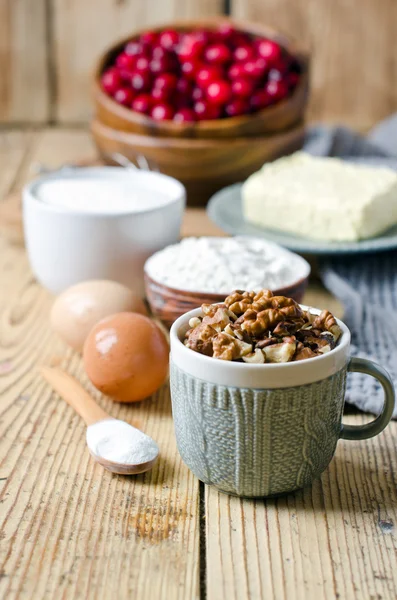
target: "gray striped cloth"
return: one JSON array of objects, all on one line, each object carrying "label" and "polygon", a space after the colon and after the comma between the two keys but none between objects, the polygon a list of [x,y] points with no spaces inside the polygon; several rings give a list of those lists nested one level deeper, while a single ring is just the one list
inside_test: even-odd
[{"label": "gray striped cloth", "polygon": [[[320,262],[320,271],[325,287],[343,303],[345,310],[344,320],[352,332],[352,354],[371,359],[385,367],[391,375],[397,388],[397,251],[370,254],[350,255],[323,258]],[[314,126],[308,132],[305,144],[306,151],[319,156],[335,156],[352,161],[387,166],[397,169],[397,114],[382,122],[365,137],[343,127]],[[363,411],[378,414],[381,410],[383,402],[383,393],[376,381],[368,376],[357,374],[349,374],[348,379],[346,400]],[[397,405],[393,417],[397,419]]]}]

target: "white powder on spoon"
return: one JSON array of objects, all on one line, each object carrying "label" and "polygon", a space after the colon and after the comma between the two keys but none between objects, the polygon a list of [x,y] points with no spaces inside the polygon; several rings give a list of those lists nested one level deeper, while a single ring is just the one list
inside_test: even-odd
[{"label": "white powder on spoon", "polygon": [[186,238],[179,243],[169,246],[153,255],[145,264],[145,270],[152,279],[169,287],[188,291],[227,294],[236,289],[252,290],[257,291],[264,288],[275,290],[292,284],[307,276],[310,271],[310,266],[303,258],[279,246],[264,239],[245,236],[238,236],[231,238],[212,237]]},{"label": "white powder on spoon", "polygon": [[150,437],[134,427],[123,421],[118,419],[105,419],[88,426],[86,437],[88,447],[93,454],[98,457],[112,462],[129,465],[136,465],[148,462],[154,460],[157,456],[159,452],[158,444]]}]

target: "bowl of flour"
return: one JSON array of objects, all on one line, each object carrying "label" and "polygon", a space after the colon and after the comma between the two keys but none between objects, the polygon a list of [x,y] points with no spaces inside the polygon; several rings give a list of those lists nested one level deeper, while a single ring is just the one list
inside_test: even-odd
[{"label": "bowl of flour", "polygon": [[23,218],[27,252],[33,272],[41,284],[54,293],[59,293],[68,287],[82,281],[96,279],[112,280],[126,285],[138,293],[143,293],[143,266],[150,255],[179,240],[181,223],[185,204],[185,189],[179,181],[160,173],[111,167],[84,167],[78,168],[65,168],[39,178],[26,186],[23,193]]},{"label": "bowl of flour", "polygon": [[205,303],[222,302],[226,296],[237,289],[248,289],[252,290],[269,289],[276,295],[282,295],[294,298],[297,302],[301,302],[307,285],[310,272],[310,264],[300,256],[264,239],[246,236],[236,237],[214,237],[186,238],[177,244],[173,244],[152,255],[145,263],[145,290],[152,312],[168,326],[184,313]]}]

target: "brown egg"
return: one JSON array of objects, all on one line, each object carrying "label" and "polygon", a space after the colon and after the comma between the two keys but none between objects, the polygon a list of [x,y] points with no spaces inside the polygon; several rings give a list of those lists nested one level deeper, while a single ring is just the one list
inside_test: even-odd
[{"label": "brown egg", "polygon": [[167,376],[168,368],[169,347],[164,334],[152,320],[140,314],[123,312],[113,315],[102,320],[91,330],[84,345],[83,356],[85,370],[93,385],[105,394],[121,402],[132,402],[144,399],[154,393],[162,384]]},{"label": "brown egg", "polygon": [[117,282],[106,280],[93,280],[83,282],[70,287],[58,296],[54,303],[51,311],[50,320],[52,328],[66,343],[76,350],[82,350],[86,338],[89,332],[96,323],[107,316],[120,312],[129,311],[147,314],[143,300],[127,287]]}]

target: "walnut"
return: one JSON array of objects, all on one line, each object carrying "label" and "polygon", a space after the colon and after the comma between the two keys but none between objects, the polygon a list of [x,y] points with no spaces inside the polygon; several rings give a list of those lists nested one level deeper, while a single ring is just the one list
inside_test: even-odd
[{"label": "walnut", "polygon": [[247,363],[257,364],[261,364],[265,363],[265,355],[260,348],[256,348],[255,351],[248,354],[242,358],[243,361]]},{"label": "walnut", "polygon": [[323,331],[325,330],[330,332],[334,337],[336,342],[342,333],[341,329],[337,323],[335,317],[327,310],[323,310],[320,315],[315,318],[313,322],[313,329],[317,328]]},{"label": "walnut", "polygon": [[258,313],[250,308],[244,315],[244,321],[241,326],[242,329],[254,336],[258,336],[269,330],[273,330],[277,324],[285,319],[285,314],[278,309],[266,309]]},{"label": "walnut", "polygon": [[302,349],[298,349],[293,359],[295,361],[303,360],[308,358],[312,358],[318,356],[318,353],[314,352],[308,347],[303,347]]},{"label": "walnut", "polygon": [[242,333],[238,326],[236,326],[230,323],[225,327],[224,331],[228,334],[242,341],[244,338]]},{"label": "walnut", "polygon": [[263,310],[272,306],[270,299],[274,297],[271,291],[264,289],[257,293],[254,298],[254,302],[252,304],[252,308],[258,312]]},{"label": "walnut", "polygon": [[303,318],[292,322],[282,321],[278,323],[272,333],[277,336],[286,336],[295,334],[304,324]]},{"label": "walnut", "polygon": [[233,312],[237,316],[241,315],[251,306],[255,293],[253,292],[244,292],[240,290],[237,290],[234,292],[225,299],[225,303],[229,310]]},{"label": "walnut", "polygon": [[296,342],[294,341],[292,342],[285,342],[272,345],[266,347],[263,351],[266,357],[266,362],[277,363],[282,363],[289,362],[293,359],[296,349]]},{"label": "walnut", "polygon": [[256,348],[264,349],[265,348],[268,346],[279,343],[279,342],[278,338],[274,337],[270,337],[259,341],[259,342],[256,343]]},{"label": "walnut", "polygon": [[252,352],[252,345],[238,340],[223,332],[217,334],[213,340],[213,357],[223,360],[236,360]]},{"label": "walnut", "polygon": [[189,348],[195,351],[208,356],[213,356],[213,338],[217,335],[217,331],[210,325],[202,323],[194,328],[189,330],[186,335],[185,345]]},{"label": "walnut", "polygon": [[230,323],[230,318],[228,314],[228,310],[220,305],[219,304],[215,312],[211,311],[211,315],[209,312],[203,319],[203,324],[210,325],[219,332],[223,331],[226,326]]},{"label": "walnut", "polygon": [[189,321],[189,327],[192,329],[200,325],[202,321],[201,320],[199,317],[192,317]]}]

